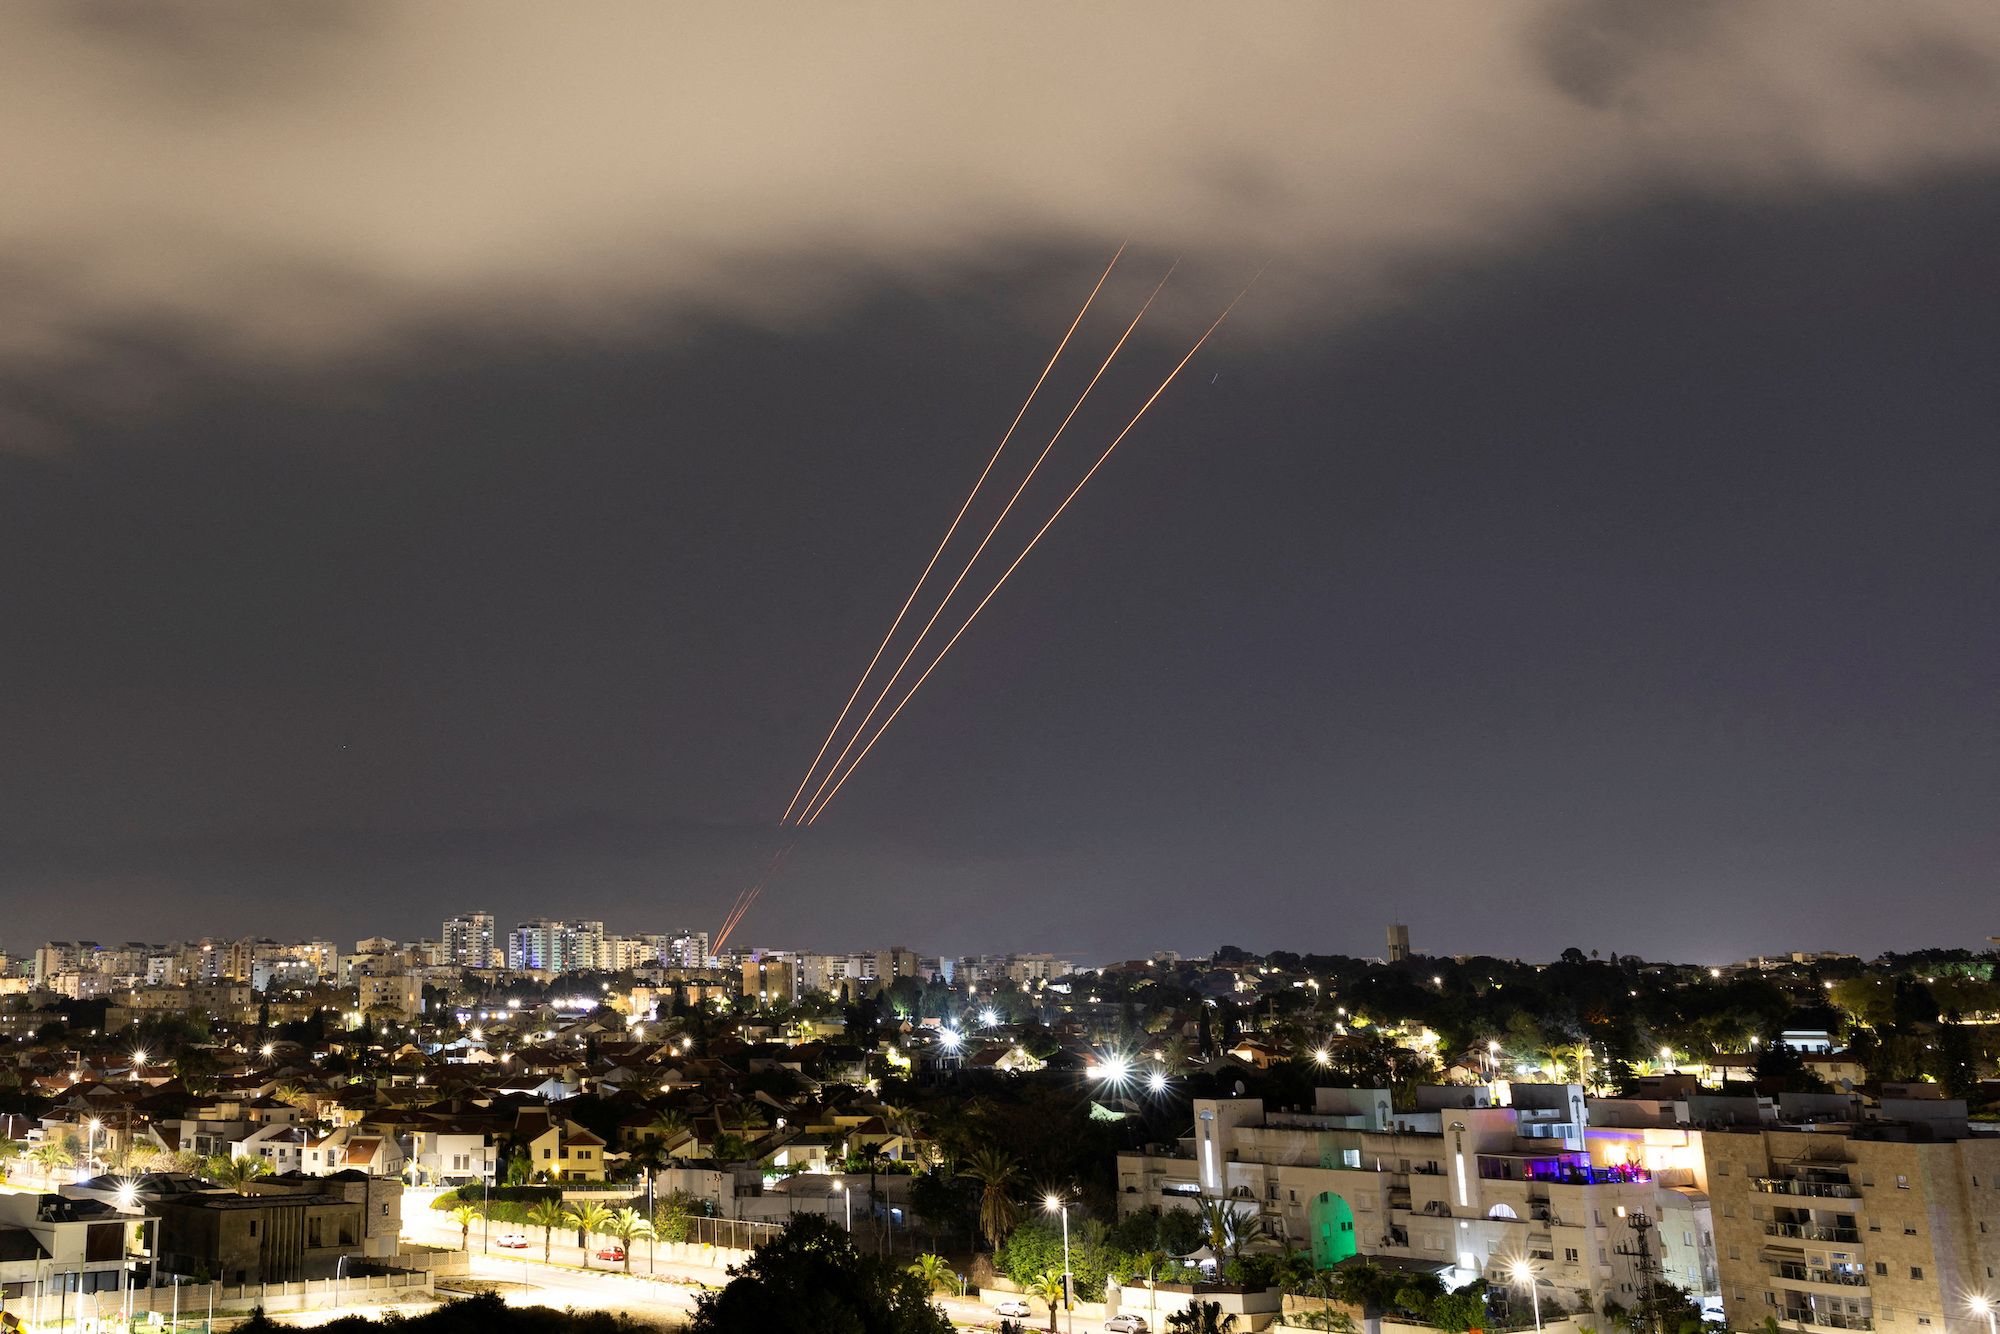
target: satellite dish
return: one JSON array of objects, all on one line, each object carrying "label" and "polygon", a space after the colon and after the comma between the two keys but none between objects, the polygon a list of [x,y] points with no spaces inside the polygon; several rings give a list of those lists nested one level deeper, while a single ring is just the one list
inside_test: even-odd
[{"label": "satellite dish", "polygon": [[1246,1091],[1246,1086],[1240,1079],[1234,1082],[1234,1091],[1236,1096],[1242,1096]]}]

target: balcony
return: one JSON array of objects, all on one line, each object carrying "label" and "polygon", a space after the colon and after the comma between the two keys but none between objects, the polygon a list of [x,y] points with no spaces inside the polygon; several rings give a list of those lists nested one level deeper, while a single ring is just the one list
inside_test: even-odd
[{"label": "balcony", "polygon": [[1809,1307],[1785,1307],[1780,1321],[1785,1324],[1798,1324],[1809,1330],[1814,1329],[1873,1331],[1872,1315],[1852,1315],[1827,1311],[1817,1311]]},{"label": "balcony", "polygon": [[1844,1268],[1829,1268],[1787,1261],[1771,1264],[1770,1271],[1774,1278],[1799,1282],[1847,1287],[1868,1287],[1867,1276],[1860,1266]]},{"label": "balcony", "polygon": [[1759,1178],[1754,1183],[1754,1188],[1763,1193],[1815,1198],[1860,1199],[1860,1191],[1848,1183],[1812,1181],[1793,1178]]},{"label": "balcony", "polygon": [[1860,1242],[1860,1234],[1857,1228],[1807,1223],[1793,1223],[1777,1221],[1765,1225],[1765,1236],[1798,1240],[1854,1244]]}]

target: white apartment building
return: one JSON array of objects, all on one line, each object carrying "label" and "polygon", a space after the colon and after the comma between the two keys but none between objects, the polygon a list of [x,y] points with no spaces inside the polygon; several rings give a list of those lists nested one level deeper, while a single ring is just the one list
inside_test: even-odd
[{"label": "white apartment building", "polygon": [[[1231,1200],[1259,1234],[1306,1247],[1320,1269],[1357,1254],[1434,1267],[1453,1286],[1482,1277],[1503,1288],[1514,1260],[1530,1262],[1543,1286],[1543,1308],[1600,1309],[1606,1298],[1632,1308],[1644,1292],[1642,1246],[1656,1272],[1703,1292],[1700,1256],[1712,1230],[1697,1182],[1698,1145],[1679,1129],[1601,1129],[1583,1124],[1581,1090],[1559,1087],[1525,1108],[1487,1106],[1485,1089],[1420,1089],[1420,1110],[1396,1113],[1387,1090],[1319,1089],[1312,1111],[1274,1111],[1255,1099],[1197,1099],[1192,1133],[1173,1145],[1118,1156],[1120,1214],[1152,1206],[1197,1209],[1204,1200]],[[1679,1257],[1664,1255],[1670,1235],[1687,1241]]]},{"label": "white apartment building", "polygon": [[491,912],[474,912],[462,913],[443,922],[441,933],[443,963],[461,969],[482,969],[492,966],[496,949],[495,920]]},{"label": "white apartment building", "polygon": [[509,933],[506,951],[507,967],[512,970],[558,973],[593,970],[603,967],[604,933],[602,921],[568,921],[539,919],[520,924]]}]

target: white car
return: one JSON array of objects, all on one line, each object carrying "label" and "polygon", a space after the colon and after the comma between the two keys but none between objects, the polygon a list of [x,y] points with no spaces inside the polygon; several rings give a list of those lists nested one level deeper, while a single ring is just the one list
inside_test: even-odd
[{"label": "white car", "polygon": [[994,1308],[996,1315],[1011,1318],[1025,1318],[1032,1314],[1028,1302],[1022,1298],[1015,1297],[1002,1300]]},{"label": "white car", "polygon": [[499,1236],[494,1243],[497,1247],[505,1249],[525,1249],[529,1247],[530,1241],[526,1235],[517,1233],[507,1233]]},{"label": "white car", "polygon": [[1145,1319],[1135,1314],[1120,1314],[1111,1317],[1104,1322],[1103,1329],[1106,1334],[1147,1334],[1148,1326]]}]

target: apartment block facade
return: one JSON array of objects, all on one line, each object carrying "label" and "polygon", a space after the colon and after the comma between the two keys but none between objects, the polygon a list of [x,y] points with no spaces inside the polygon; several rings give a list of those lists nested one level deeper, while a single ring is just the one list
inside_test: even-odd
[{"label": "apartment block facade", "polygon": [[1722,1129],[1705,1136],[1725,1312],[1731,1330],[1751,1330],[1773,1316],[1785,1327],[1816,1331],[1879,1330],[1902,1334],[1984,1334],[1987,1322],[1967,1305],[1971,1297],[2000,1295],[2000,1136],[1970,1134],[1962,1103],[1885,1101],[1873,1118]]}]

